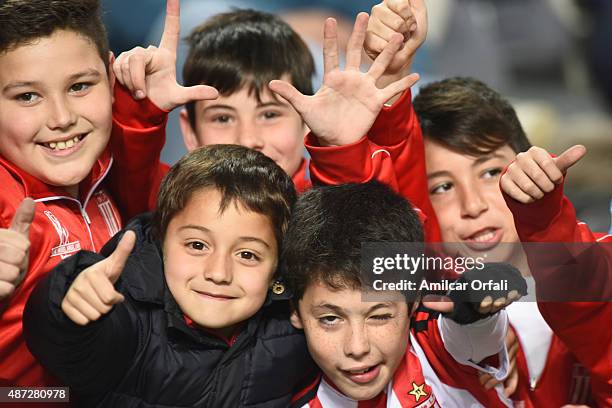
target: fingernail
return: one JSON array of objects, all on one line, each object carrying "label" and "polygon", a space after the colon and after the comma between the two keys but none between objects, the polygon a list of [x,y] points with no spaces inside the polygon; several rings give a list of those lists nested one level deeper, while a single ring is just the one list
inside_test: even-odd
[{"label": "fingernail", "polygon": [[417,25],[418,24],[414,23],[410,26],[409,30],[412,31],[416,31],[417,27]]},{"label": "fingernail", "polygon": [[145,93],[143,91],[139,90],[137,92],[136,90],[135,97],[138,99],[143,99],[145,97]]}]

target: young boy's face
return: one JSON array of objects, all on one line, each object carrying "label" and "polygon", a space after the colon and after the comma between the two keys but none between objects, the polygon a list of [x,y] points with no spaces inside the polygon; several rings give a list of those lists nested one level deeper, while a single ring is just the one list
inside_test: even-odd
[{"label": "young boy's face", "polygon": [[[195,130],[191,126],[185,110],[181,115],[181,127],[185,144],[189,151],[201,146],[216,144],[237,144],[260,151],[273,160],[289,175],[293,176],[299,168],[303,157],[303,139],[307,130],[299,114],[284,100],[279,97],[275,99],[267,88],[260,94],[262,101],[258,102],[255,93],[249,94],[249,87],[243,87],[238,91],[228,96],[220,95],[216,100],[196,102],[195,107]],[[285,76],[281,79],[287,80]]]},{"label": "young boy's face", "polygon": [[[434,209],[439,220],[443,241],[449,243],[460,243],[467,253],[477,253],[483,251],[492,251],[500,242],[511,243],[520,242],[515,228],[512,214],[506,205],[499,187],[499,179],[502,171],[517,155],[507,144],[490,154],[476,157],[455,152],[432,141],[425,139],[425,147],[429,194]],[[496,254],[500,261],[507,260],[512,256],[511,245],[498,246]]]},{"label": "young boy's face", "polygon": [[232,203],[220,214],[219,207],[221,196],[216,189],[205,189],[193,194],[184,209],[175,215],[168,225],[163,244],[165,276],[170,291],[185,315],[202,327],[219,330],[224,333],[231,333],[237,324],[253,316],[263,305],[277,262],[277,243],[272,225],[268,217],[248,210],[239,204]]},{"label": "young boy's face", "polygon": [[106,147],[110,135],[112,122],[112,85],[95,45],[83,36],[71,31],[58,30],[51,35],[0,54],[0,154],[5,158],[33,176],[47,184],[66,187],[70,190],[87,176],[96,160]]},{"label": "young boy's face", "polygon": [[391,380],[406,351],[409,337],[409,313],[406,301],[398,294],[398,301],[372,302],[362,302],[362,290],[344,289],[334,290],[322,283],[314,283],[308,286],[298,305],[298,311],[292,314],[291,321],[295,327],[304,330],[310,354],[324,373],[343,394],[355,400],[368,400],[378,395]]}]

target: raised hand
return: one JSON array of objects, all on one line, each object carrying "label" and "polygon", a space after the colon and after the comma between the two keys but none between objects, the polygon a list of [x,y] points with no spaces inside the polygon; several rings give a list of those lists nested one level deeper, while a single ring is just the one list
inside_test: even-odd
[{"label": "raised hand", "polygon": [[31,198],[26,198],[19,206],[12,220],[11,226],[7,229],[0,229],[0,300],[7,299],[14,291],[24,278],[28,268],[30,240],[29,237],[30,226],[34,218],[35,210],[35,203]]},{"label": "raised hand", "polygon": [[506,172],[501,178],[500,182],[501,190],[517,201],[525,204],[530,203],[542,198],[547,193],[553,191],[555,185],[561,183],[567,170],[581,159],[586,153],[585,147],[581,145],[576,145],[571,147],[554,159],[546,150],[533,146],[527,152],[519,153],[514,162],[510,164]]},{"label": "raised hand", "polygon": [[418,74],[412,74],[392,83],[381,89],[376,86],[376,82],[384,73],[403,40],[402,34],[395,34],[383,51],[377,57],[367,73],[360,72],[361,57],[368,21],[368,13],[359,13],[347,46],[345,71],[339,68],[339,60],[336,21],[331,18],[326,20],[324,31],[324,75],[322,87],[312,96],[305,96],[289,83],[278,80],[271,81],[269,86],[272,91],[289,102],[302,117],[306,124],[318,138],[321,145],[336,146],[347,145],[358,140],[368,132],[386,101],[413,85],[418,79]]},{"label": "raised hand", "polygon": [[62,311],[75,323],[79,325],[84,325],[97,320],[103,315],[109,312],[115,304],[122,302],[125,297],[115,290],[114,285],[123,271],[126,262],[134,246],[136,237],[134,231],[127,231],[123,236],[112,254],[107,258],[83,270],[74,281],[67,292],[61,304]]},{"label": "raised hand", "polygon": [[372,7],[371,17],[369,21],[364,48],[370,58],[375,59],[389,43],[396,33],[402,34],[404,41],[402,48],[396,53],[386,69],[385,75],[402,75],[408,72],[416,52],[426,39],[428,26],[425,0],[386,0]]},{"label": "raised hand", "polygon": [[147,97],[159,108],[169,111],[179,106],[191,101],[216,99],[219,95],[215,88],[203,85],[188,87],[183,87],[176,82],[176,56],[180,35],[180,9],[179,0],[168,0],[164,28],[159,47],[151,46],[147,48],[137,47],[120,55],[113,64],[113,70],[118,81],[132,92],[135,99],[142,99]]}]

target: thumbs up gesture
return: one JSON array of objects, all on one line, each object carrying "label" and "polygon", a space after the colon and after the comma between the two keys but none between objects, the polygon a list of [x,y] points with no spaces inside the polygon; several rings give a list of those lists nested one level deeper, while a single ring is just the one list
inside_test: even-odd
[{"label": "thumbs up gesture", "polygon": [[73,322],[79,325],[85,325],[98,319],[103,315],[109,312],[115,304],[120,303],[124,300],[124,296],[115,290],[114,285],[123,271],[126,262],[134,246],[136,237],[134,231],[127,231],[123,236],[112,254],[107,258],[83,270],[73,282],[61,303],[61,309]]},{"label": "thumbs up gesture", "polygon": [[546,150],[534,146],[526,152],[520,153],[516,156],[516,160],[510,165],[500,181],[501,190],[517,201],[525,204],[530,203],[542,198],[545,194],[554,190],[556,184],[561,183],[567,170],[579,161],[586,153],[586,148],[580,144],[571,147],[554,159]]},{"label": "thumbs up gesture", "polygon": [[34,218],[35,210],[35,203],[31,198],[26,198],[19,206],[12,220],[10,228],[6,229],[0,229],[0,301],[8,298],[14,291],[17,286],[23,279],[28,268],[29,252],[30,243],[29,236],[30,226]]},{"label": "thumbs up gesture", "polygon": [[217,99],[218,94],[217,90],[211,86],[200,85],[189,87],[180,86],[176,79],[176,57],[178,45],[180,38],[180,9],[179,0],[168,0],[163,34],[158,47],[151,46],[147,48],[137,47],[120,55],[113,64],[113,72],[120,83],[130,90],[135,99],[142,99],[147,97],[159,108],[169,111],[190,101]]}]

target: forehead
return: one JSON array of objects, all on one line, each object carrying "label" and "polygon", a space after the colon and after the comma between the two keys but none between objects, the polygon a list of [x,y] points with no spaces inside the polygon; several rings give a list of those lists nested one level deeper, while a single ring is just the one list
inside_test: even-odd
[{"label": "forehead", "polygon": [[452,150],[440,144],[425,138],[425,145],[426,165],[428,174],[439,171],[466,170],[472,169],[481,163],[489,162],[491,160],[497,160],[505,166],[513,160],[516,154],[510,146],[506,144],[490,153],[477,156],[469,155]]},{"label": "forehead", "polygon": [[354,314],[365,315],[374,307],[378,305],[399,309],[407,307],[405,299],[399,292],[388,293],[382,294],[360,289],[354,289],[349,287],[333,288],[326,284],[320,281],[316,281],[309,284],[306,288],[303,296],[299,303],[301,308],[307,311],[311,311],[318,308],[328,308],[332,306],[339,309],[348,314]]},{"label": "forehead", "polygon": [[105,73],[105,66],[94,43],[85,37],[73,31],[58,30],[48,37],[40,38],[28,43],[16,47],[0,54],[0,81],[4,83],[13,81],[26,82],[43,82],[71,75],[76,73],[93,69],[97,70],[101,73]]}]

